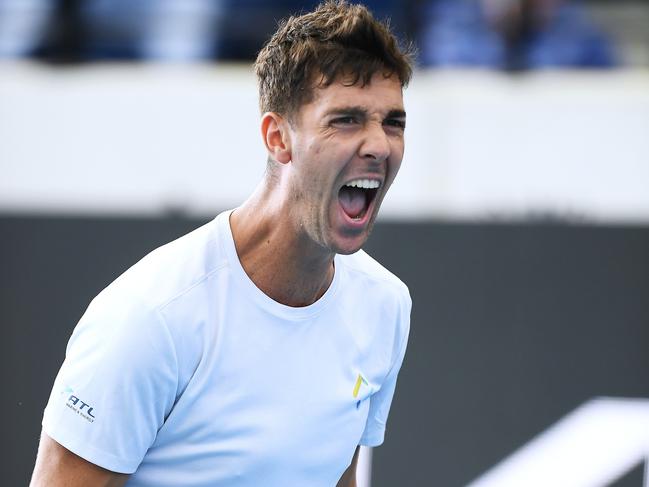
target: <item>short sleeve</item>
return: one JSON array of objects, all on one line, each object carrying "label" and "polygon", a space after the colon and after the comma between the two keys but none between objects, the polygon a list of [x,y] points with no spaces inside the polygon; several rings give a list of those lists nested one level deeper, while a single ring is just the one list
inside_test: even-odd
[{"label": "short sleeve", "polygon": [[395,358],[379,390],[370,397],[370,405],[365,429],[359,442],[360,445],[372,447],[383,444],[386,425],[388,416],[395,390],[398,374],[404,359],[408,339],[410,323],[411,299],[407,291],[402,301],[398,315],[397,334],[393,355]]},{"label": "short sleeve", "polygon": [[174,346],[162,317],[157,309],[146,306],[125,295],[100,295],[93,301],[75,329],[69,341],[64,362],[56,378],[43,418],[43,429],[46,434],[70,451],[95,464],[115,472],[134,473],[174,404],[178,382],[177,363]]}]

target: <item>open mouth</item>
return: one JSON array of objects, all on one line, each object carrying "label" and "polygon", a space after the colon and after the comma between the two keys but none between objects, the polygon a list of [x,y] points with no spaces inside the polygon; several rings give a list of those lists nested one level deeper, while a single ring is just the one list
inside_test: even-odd
[{"label": "open mouth", "polygon": [[360,179],[356,179],[345,184],[340,190],[338,196],[339,202],[344,212],[351,220],[358,221],[363,220],[375,197],[381,184],[379,180]]}]

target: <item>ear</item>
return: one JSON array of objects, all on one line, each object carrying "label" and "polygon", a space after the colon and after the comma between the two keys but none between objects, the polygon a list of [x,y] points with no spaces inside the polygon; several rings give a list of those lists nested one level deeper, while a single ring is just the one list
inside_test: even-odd
[{"label": "ear", "polygon": [[274,112],[267,112],[262,116],[261,123],[261,130],[262,138],[269,153],[272,158],[281,164],[285,164],[291,161],[291,151],[290,138],[287,121],[280,115]]}]

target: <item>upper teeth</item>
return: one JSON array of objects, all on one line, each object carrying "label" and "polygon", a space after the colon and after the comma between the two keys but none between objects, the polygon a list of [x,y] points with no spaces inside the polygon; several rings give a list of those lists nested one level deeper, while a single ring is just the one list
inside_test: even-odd
[{"label": "upper teeth", "polygon": [[375,189],[380,186],[380,182],[376,180],[362,179],[358,179],[349,182],[345,184],[345,186],[352,187],[356,187],[366,189]]}]

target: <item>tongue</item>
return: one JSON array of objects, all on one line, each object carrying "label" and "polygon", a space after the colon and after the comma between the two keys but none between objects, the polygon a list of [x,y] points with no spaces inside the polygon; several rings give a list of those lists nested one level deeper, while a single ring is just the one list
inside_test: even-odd
[{"label": "tongue", "polygon": [[359,188],[344,186],[339,193],[339,200],[342,207],[346,214],[351,218],[358,218],[363,211],[366,203],[365,194],[363,190]]}]

